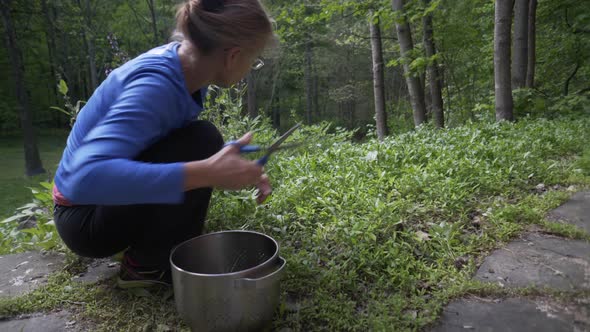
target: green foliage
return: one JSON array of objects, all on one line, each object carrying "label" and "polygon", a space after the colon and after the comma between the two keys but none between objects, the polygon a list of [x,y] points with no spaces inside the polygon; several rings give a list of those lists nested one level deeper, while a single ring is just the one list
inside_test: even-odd
[{"label": "green foliage", "polygon": [[81,110],[85,102],[80,100],[75,103],[77,104],[72,104],[70,97],[68,94],[69,90],[67,85],[64,80],[60,80],[58,86],[58,90],[64,99],[65,109],[60,107],[55,106],[49,107],[52,109],[60,112],[66,115],[70,118],[70,126],[73,126],[78,114]]},{"label": "green foliage", "polygon": [[514,110],[516,118],[529,117],[540,118],[538,117],[552,118],[568,116],[577,116],[590,114],[590,97],[583,95],[569,95],[564,97],[560,96],[556,98],[549,98],[536,90],[530,89],[518,89],[513,92],[514,100]]},{"label": "green foliage", "polygon": [[586,147],[581,156],[577,161],[575,164],[577,170],[586,176],[590,176],[590,147]]},{"label": "green foliage", "polygon": [[[3,252],[17,252],[34,249],[38,249],[49,250],[62,248],[63,244],[57,232],[53,219],[53,202],[51,194],[53,184],[48,182],[40,182],[41,188],[30,188],[34,198],[32,202],[18,208],[14,215],[0,222],[0,250]],[[32,225],[27,225],[26,222],[32,222]]]},{"label": "green foliage", "polygon": [[567,116],[590,115],[590,96],[582,95],[570,95],[563,97],[555,98],[552,102],[548,109],[551,117],[563,116]]}]

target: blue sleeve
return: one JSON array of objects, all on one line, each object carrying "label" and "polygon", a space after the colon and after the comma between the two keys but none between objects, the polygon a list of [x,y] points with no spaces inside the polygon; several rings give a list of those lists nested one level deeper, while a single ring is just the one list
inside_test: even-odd
[{"label": "blue sleeve", "polygon": [[66,186],[59,189],[73,204],[118,205],[160,203],[166,204],[181,203],[184,197],[184,178],[183,163],[153,164],[131,160],[141,152],[169,132],[175,120],[179,117],[178,102],[173,85],[166,77],[156,74],[143,75],[129,82],[100,122],[89,131],[80,147],[76,150],[71,161],[72,173]]}]

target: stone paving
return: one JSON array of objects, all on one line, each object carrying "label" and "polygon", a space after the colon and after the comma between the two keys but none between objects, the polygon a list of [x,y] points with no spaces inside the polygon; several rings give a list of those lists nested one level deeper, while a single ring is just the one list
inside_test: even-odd
[{"label": "stone paving", "polygon": [[524,235],[519,239],[509,243],[506,247],[497,250],[487,257],[476,274],[475,278],[482,281],[495,282],[501,286],[511,287],[544,286],[564,291],[590,290],[590,245],[587,241],[566,239],[554,236],[535,233],[529,233]]},{"label": "stone paving", "polygon": [[71,314],[66,311],[60,311],[58,312],[44,314],[28,315],[5,321],[0,321],[0,331],[45,332],[56,332],[67,331],[71,332],[84,331],[77,326],[76,325],[76,321],[71,318]]},{"label": "stone paving", "polygon": [[18,296],[33,290],[44,283],[47,279],[48,275],[61,268],[65,259],[64,255],[57,254],[53,253],[49,254],[42,254],[38,252],[29,252],[12,255],[0,256],[0,296]]},{"label": "stone paving", "polygon": [[579,192],[572,196],[570,200],[550,213],[549,218],[557,221],[561,221],[572,224],[590,233],[590,191],[588,192]]},{"label": "stone paving", "polygon": [[[520,288],[530,286],[549,288],[571,294],[569,302],[563,302],[549,297],[539,298],[483,298],[471,297],[454,300],[445,308],[439,321],[430,331],[437,332],[464,331],[496,331],[575,332],[590,331],[590,242],[570,239],[534,232],[524,234],[504,247],[493,252],[481,265],[474,278],[481,281],[495,283],[502,287],[511,287]],[[548,218],[556,222],[570,223],[590,233],[590,192],[578,192],[569,201],[549,213]]]},{"label": "stone paving", "polygon": [[562,332],[587,331],[590,326],[590,311],[587,302],[579,304],[562,304],[550,299],[524,299],[518,298],[496,299],[492,300],[476,298],[469,298],[451,302],[444,310],[441,320],[442,324],[434,328],[432,332],[461,331],[491,331],[522,332],[526,331],[545,332]]},{"label": "stone paving", "polygon": [[[47,280],[48,275],[64,267],[65,255],[55,253],[43,254],[36,251],[12,255],[0,256],[0,296],[19,296],[31,291],[44,284]],[[69,311],[57,311],[48,313],[40,313],[15,317],[0,317],[0,331],[38,332],[87,331],[89,326],[82,326]],[[113,277],[118,271],[119,264],[108,259],[97,259],[88,261],[87,271],[73,278],[74,281],[85,283],[95,283]]]}]

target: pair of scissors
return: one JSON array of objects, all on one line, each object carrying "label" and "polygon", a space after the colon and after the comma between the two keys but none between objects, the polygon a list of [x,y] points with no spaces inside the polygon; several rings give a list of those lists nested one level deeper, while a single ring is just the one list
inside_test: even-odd
[{"label": "pair of scissors", "polygon": [[[293,144],[289,145],[281,146],[284,141],[296,131],[301,125],[300,122],[286,132],[280,137],[270,146],[267,148],[255,145],[239,145],[240,150],[240,153],[250,153],[254,152],[265,151],[265,154],[261,158],[257,160],[257,163],[262,166],[266,165],[270,156],[275,152],[282,149],[290,148],[300,145],[298,144]],[[236,145],[240,144],[236,141],[230,141],[223,146]]]}]

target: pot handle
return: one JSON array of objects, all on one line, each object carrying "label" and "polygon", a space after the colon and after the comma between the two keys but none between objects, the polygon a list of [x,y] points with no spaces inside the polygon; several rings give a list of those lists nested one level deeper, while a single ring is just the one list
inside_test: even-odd
[{"label": "pot handle", "polygon": [[271,273],[267,275],[263,276],[259,278],[242,278],[234,280],[234,288],[258,288],[258,284],[262,282],[272,278],[277,275],[282,271],[286,264],[286,259],[279,257],[280,262],[278,267]]}]

